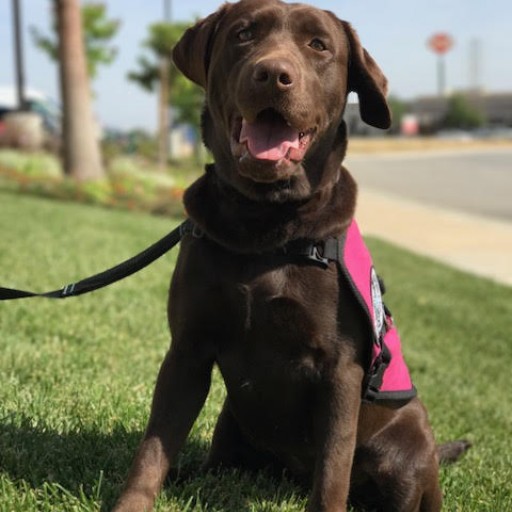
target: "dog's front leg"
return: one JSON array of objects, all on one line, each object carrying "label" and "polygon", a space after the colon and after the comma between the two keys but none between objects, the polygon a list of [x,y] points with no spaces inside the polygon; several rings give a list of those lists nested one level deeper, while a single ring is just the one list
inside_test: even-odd
[{"label": "dog's front leg", "polygon": [[131,468],[125,488],[115,507],[113,512],[141,512],[150,510],[177,453],[183,445],[198,414],[203,405],[209,390],[213,361],[196,353],[192,354],[188,351],[175,348],[174,342],[160,369],[154,393],[151,414],[144,437]]},{"label": "dog's front leg", "polygon": [[316,410],[315,427],[318,450],[316,457],[313,486],[308,506],[308,512],[345,512],[347,508],[351,471],[356,441],[358,420],[360,405],[362,370],[357,364],[338,364],[338,368],[325,381],[319,396]]}]

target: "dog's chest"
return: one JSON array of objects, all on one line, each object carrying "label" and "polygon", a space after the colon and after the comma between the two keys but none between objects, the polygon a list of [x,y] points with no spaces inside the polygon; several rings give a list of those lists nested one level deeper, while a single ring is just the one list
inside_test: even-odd
[{"label": "dog's chest", "polygon": [[339,347],[337,328],[337,284],[336,273],[314,267],[290,265],[258,272],[241,272],[239,281],[230,283],[223,289],[224,304],[230,313],[223,330],[224,336],[218,341],[217,362],[226,385],[232,409],[240,425],[253,440],[264,441],[265,446],[275,449],[309,442],[311,414],[310,408],[314,406],[317,387],[329,362],[335,357]]},{"label": "dog's chest", "polygon": [[259,377],[269,380],[306,380],[317,379],[325,361],[335,349],[337,333],[337,315],[338,287],[335,273],[310,266],[285,265],[272,269],[263,269],[256,272],[248,270],[240,272],[239,279],[225,286],[224,291],[226,306],[231,313],[225,327],[228,333],[219,344],[218,361],[223,373],[242,379],[247,387],[251,384],[247,374],[262,373]]}]

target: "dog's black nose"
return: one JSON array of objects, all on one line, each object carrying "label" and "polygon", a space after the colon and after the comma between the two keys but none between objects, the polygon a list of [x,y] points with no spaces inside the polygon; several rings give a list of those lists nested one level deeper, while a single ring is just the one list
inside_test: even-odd
[{"label": "dog's black nose", "polygon": [[283,60],[273,59],[267,59],[262,61],[261,61],[255,66],[252,77],[254,84],[260,87],[276,89],[283,92],[290,89],[294,86],[296,80],[294,71],[291,64]]}]

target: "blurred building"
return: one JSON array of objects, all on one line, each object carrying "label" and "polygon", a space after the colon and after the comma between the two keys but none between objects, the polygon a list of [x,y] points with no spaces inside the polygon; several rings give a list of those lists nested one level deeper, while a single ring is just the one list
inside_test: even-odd
[{"label": "blurred building", "polygon": [[361,119],[358,99],[357,95],[351,93],[348,97],[344,115],[344,119],[346,123],[349,134],[363,136],[381,136],[386,134],[386,132],[380,129],[368,125]]},{"label": "blurred building", "polygon": [[[487,127],[512,127],[512,92],[506,93],[488,93],[480,91],[470,91],[462,93],[470,106],[482,114],[485,120]],[[423,132],[435,132],[442,124],[442,122],[448,110],[449,96],[428,96],[424,97],[420,97],[410,103],[410,112],[417,117],[420,127]]]},{"label": "blurred building", "polygon": [[[478,90],[471,91],[460,91],[471,108],[481,113],[485,121],[485,127],[493,129],[500,128],[512,128],[512,92],[496,93],[488,93]],[[420,133],[434,133],[442,128],[443,121],[448,111],[450,96],[429,96],[419,97],[413,100],[405,102],[406,116],[410,122],[415,119]],[[350,94],[344,117],[350,133],[354,135],[371,136],[381,136],[387,132],[366,125],[360,117],[358,100]],[[395,133],[400,132],[400,120],[395,120]]]}]

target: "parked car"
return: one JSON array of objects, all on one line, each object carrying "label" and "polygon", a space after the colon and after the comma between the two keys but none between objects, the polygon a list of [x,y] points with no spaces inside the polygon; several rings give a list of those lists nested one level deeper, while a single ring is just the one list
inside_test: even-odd
[{"label": "parked car", "polygon": [[[36,115],[40,119],[40,123],[43,132],[42,137],[46,144],[53,146],[60,140],[61,128],[61,110],[58,104],[45,94],[35,89],[30,88],[26,88],[25,93],[26,107],[26,111]],[[0,86],[0,142],[9,142],[6,131],[7,130],[9,115],[17,111],[18,107],[17,93],[14,86]]]}]

